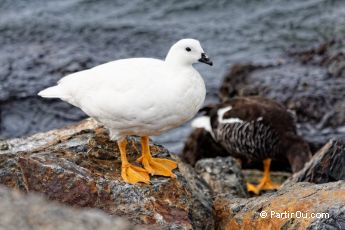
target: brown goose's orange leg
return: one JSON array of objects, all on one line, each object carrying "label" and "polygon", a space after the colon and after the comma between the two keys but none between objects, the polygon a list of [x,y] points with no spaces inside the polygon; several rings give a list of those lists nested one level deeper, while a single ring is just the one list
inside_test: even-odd
[{"label": "brown goose's orange leg", "polygon": [[121,155],[122,167],[121,175],[124,181],[128,183],[133,184],[140,182],[149,183],[150,179],[149,175],[145,169],[138,167],[133,165],[128,162],[126,154],[126,149],[127,141],[128,140],[124,139],[118,141],[118,145],[120,150]]},{"label": "brown goose's orange leg", "polygon": [[143,136],[145,137],[141,137],[142,151],[142,155],[137,161],[142,163],[147,172],[151,174],[152,175],[158,175],[172,177],[176,177],[172,170],[176,168],[177,166],[176,162],[175,162],[171,160],[158,158],[153,158],[151,155],[149,145],[149,137],[147,136]]},{"label": "brown goose's orange leg", "polygon": [[264,165],[264,175],[260,182],[257,186],[253,185],[254,184],[247,183],[247,188],[248,192],[252,192],[258,195],[259,193],[260,195],[261,190],[272,190],[277,189],[281,186],[271,181],[270,174],[270,169],[271,159],[267,159],[263,161]]}]

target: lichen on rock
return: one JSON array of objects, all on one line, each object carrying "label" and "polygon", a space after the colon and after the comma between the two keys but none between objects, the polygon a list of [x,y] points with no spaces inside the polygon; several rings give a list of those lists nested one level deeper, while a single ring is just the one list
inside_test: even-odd
[{"label": "lichen on rock", "polygon": [[[239,198],[235,199],[224,196],[220,196],[215,199],[214,207],[216,214],[216,221],[218,229],[306,229],[309,225],[311,229],[317,229],[329,220],[335,219],[337,220],[329,223],[330,227],[344,229],[345,225],[343,211],[341,208],[334,210],[334,207],[344,207],[345,201],[345,183],[342,181],[318,185],[305,182],[304,183],[290,184],[281,188],[278,192],[265,194],[261,196],[247,199]],[[295,216],[286,216],[284,219],[282,214],[279,218],[276,214],[285,212],[288,213],[303,213],[303,217],[299,218]],[[329,213],[329,218],[324,217],[319,219],[315,217],[309,216],[313,213]],[[265,218],[259,215],[264,212],[268,215]],[[307,218],[302,218],[308,215]]]},{"label": "lichen on rock", "polygon": [[[121,163],[117,146],[115,142],[109,140],[106,130],[90,118],[76,125],[44,133],[37,134],[27,138],[8,140],[9,149],[0,152],[0,182],[10,187],[19,189],[28,192],[40,192],[49,198],[72,206],[98,208],[112,215],[126,217],[132,224],[162,227],[168,227],[172,229],[212,228],[213,224],[211,209],[211,203],[202,203],[194,196],[188,183],[178,170],[175,170],[177,179],[153,176],[150,184],[137,184],[133,185],[123,182],[121,176]],[[140,142],[138,138],[132,137],[128,139],[127,153],[129,160],[135,164],[135,160],[140,156]],[[160,145],[151,145],[151,151],[153,155],[170,158],[170,153]]]}]

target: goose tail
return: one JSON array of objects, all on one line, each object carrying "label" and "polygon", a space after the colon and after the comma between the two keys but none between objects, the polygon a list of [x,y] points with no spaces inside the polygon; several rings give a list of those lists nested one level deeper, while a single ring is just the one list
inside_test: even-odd
[{"label": "goose tail", "polygon": [[52,86],[54,87],[50,87],[43,90],[38,93],[39,96],[46,98],[60,98],[62,95],[62,93],[59,87],[57,86]]}]

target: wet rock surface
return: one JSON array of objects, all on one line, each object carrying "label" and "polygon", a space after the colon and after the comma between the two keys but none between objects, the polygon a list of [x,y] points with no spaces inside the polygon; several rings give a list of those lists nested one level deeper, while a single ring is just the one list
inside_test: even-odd
[{"label": "wet rock surface", "polygon": [[0,229],[15,230],[19,229],[24,230],[34,229],[37,230],[90,230],[94,229],[107,230],[111,229],[126,230],[136,229],[126,220],[118,217],[112,217],[105,213],[95,209],[83,210],[71,208],[46,200],[39,196],[30,194],[26,195],[17,191],[11,191],[3,186],[0,186]]},{"label": "wet rock surface", "polygon": [[[62,202],[75,207],[87,207],[98,208],[112,215],[121,216],[130,220],[131,224],[151,226],[150,228],[188,229],[197,228],[211,228],[213,224],[210,201],[205,198],[202,204],[197,197],[193,195],[190,185],[177,169],[175,172],[178,179],[173,179],[153,176],[150,185],[142,184],[131,185],[123,182],[120,176],[121,164],[116,143],[109,141],[106,131],[90,118],[80,124],[66,128],[38,134],[27,138],[7,140],[8,149],[0,151],[0,183],[28,192],[32,191],[42,193],[50,199]],[[133,162],[140,156],[140,142],[135,138],[130,138],[127,148],[129,160]],[[161,146],[151,145],[152,154],[161,157],[170,157],[169,152]]]}]

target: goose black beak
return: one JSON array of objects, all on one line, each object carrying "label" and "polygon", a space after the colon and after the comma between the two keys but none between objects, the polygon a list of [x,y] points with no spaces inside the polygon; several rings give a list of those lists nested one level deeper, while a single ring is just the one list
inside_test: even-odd
[{"label": "goose black beak", "polygon": [[198,61],[209,65],[212,66],[213,64],[213,63],[205,53],[203,53],[202,52],[201,57]]}]

